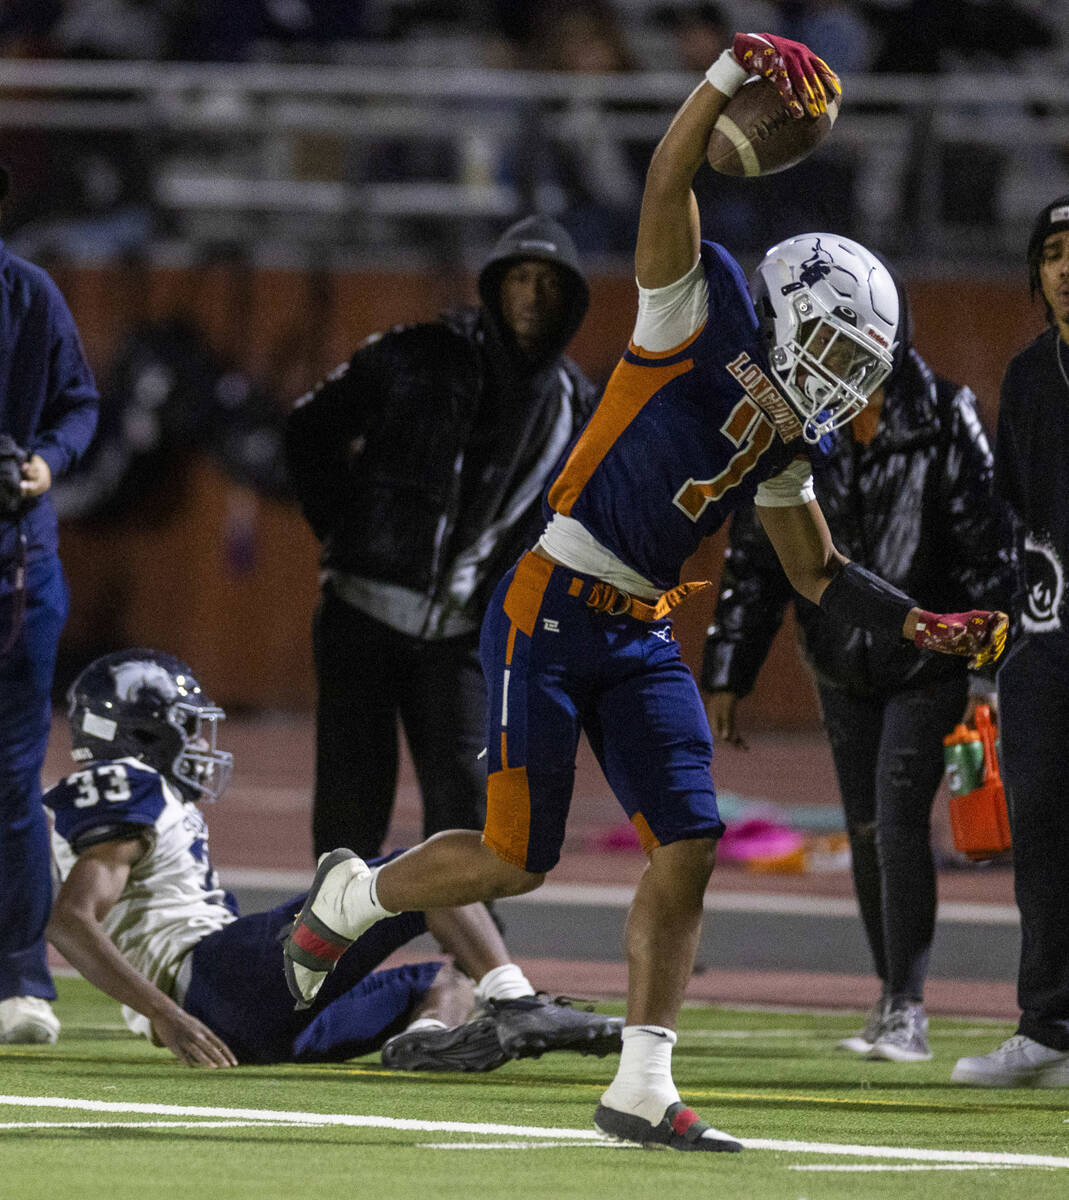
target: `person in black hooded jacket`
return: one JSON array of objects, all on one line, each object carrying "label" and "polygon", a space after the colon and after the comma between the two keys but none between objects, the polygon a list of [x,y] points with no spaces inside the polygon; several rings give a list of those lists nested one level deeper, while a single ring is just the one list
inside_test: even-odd
[{"label": "person in black hooded jacket", "polygon": [[[916,649],[902,640],[842,624],[794,593],[752,511],[740,511],[733,520],[714,619],[706,643],[701,676],[714,733],[727,743],[745,746],[736,728],[735,703],[750,692],[791,599],[807,659],[815,676],[846,818],[855,889],[881,992],[860,1032],[839,1045],[873,1058],[906,1062],[930,1059],[923,991],[935,926],[936,876],[930,841],[930,813],[943,771],[942,739],[965,716],[970,688],[966,661]],[[901,331],[892,373],[850,425],[823,439],[812,456],[815,491],[836,543],[847,556],[910,593],[923,594],[942,607],[1007,606],[1013,587],[1012,554],[1005,549],[1007,525],[993,491],[993,459],[971,391],[937,375],[912,346],[912,324],[904,285],[892,269],[900,297]],[[993,691],[993,686],[978,678],[974,690]]]},{"label": "person in black hooded jacket", "polygon": [[346,365],[297,402],[286,423],[286,458],[290,480],[309,524],[322,544],[322,591],[312,630],[318,694],[313,838],[316,855],[343,844],[363,856],[379,854],[388,831],[397,782],[399,717],[416,767],[423,801],[425,836],[450,828],[482,829],[485,813],[485,687],[477,650],[481,618],[498,579],[541,530],[540,501],[544,482],[593,408],[595,388],[563,351],[582,323],[590,299],[570,235],[551,219],[535,215],[515,223],[502,235],[479,274],[480,306],[445,312],[438,321],[401,326],[366,339]]}]

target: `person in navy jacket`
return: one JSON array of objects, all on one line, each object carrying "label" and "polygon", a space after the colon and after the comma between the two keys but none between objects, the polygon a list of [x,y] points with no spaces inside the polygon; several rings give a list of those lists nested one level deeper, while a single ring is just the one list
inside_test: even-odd
[{"label": "person in navy jacket", "polygon": [[[58,553],[57,517],[49,492],[54,480],[68,471],[88,448],[97,424],[98,394],[73,318],[57,286],[44,270],[10,253],[0,241],[0,1042],[54,1042],[60,1026],[49,1003],[56,995],[47,966],[44,936],[52,895],[48,827],[41,801],[40,778],[50,725],[50,695],[60,633],[68,613],[68,592]],[[6,196],[10,181],[7,171],[0,166],[0,204]]]}]

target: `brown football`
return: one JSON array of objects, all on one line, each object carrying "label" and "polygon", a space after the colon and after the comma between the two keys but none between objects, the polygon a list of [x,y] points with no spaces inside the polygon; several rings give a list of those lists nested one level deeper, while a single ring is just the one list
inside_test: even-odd
[{"label": "brown football", "polygon": [[720,173],[733,176],[760,176],[784,170],[798,163],[822,143],[830,132],[839,111],[839,97],[829,96],[827,112],[817,117],[792,118],[775,86],[763,76],[747,80],[728,102],[720,114],[708,141],[707,156],[710,166]]}]

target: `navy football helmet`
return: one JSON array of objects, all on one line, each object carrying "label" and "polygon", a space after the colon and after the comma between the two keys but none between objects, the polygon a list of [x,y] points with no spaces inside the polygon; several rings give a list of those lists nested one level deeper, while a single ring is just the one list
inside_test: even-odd
[{"label": "navy football helmet", "polygon": [[130,649],[106,655],[87,665],[68,690],[68,714],[72,739],[72,755],[78,762],[133,757],[156,769],[188,800],[217,799],[227,787],[232,770],[233,754],[216,749],[217,724],[226,714],[207,697],[189,666],[168,653],[145,649]]}]

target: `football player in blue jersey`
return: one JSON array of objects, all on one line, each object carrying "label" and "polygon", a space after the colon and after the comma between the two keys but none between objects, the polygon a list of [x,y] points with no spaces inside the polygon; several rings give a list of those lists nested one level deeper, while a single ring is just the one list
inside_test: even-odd
[{"label": "football player in blue jersey", "polygon": [[750,284],[723,246],[702,242],[692,183],[721,110],[750,74],[773,80],[794,115],[820,113],[839,84],[833,72],[805,46],[769,35],[739,34],[683,104],[654,153],[647,175],[636,250],[638,314],[630,344],[546,498],[548,524],[539,541],[502,580],[482,627],[481,654],[489,691],[487,820],[483,835],[461,831],[439,834],[382,867],[370,868],[345,849],[326,857],[284,952],[291,991],[303,1001],[316,994],[344,945],[390,913],[527,892],[539,886],[560,857],[580,731],[584,731],[649,857],[627,920],[628,1002],[619,1069],[593,1115],[596,1127],[613,1138],[685,1151],[738,1151],[741,1142],[705,1124],[681,1100],[670,1073],[675,1026],[698,943],[705,890],[722,830],[710,773],[712,738],[699,692],[673,637],[667,614],[695,585],[679,581],[683,564],[734,508],[753,503],[794,588],[838,620],[894,632],[921,645],[978,659],[995,656],[1005,637],[1002,613],[933,614],[837,552],[815,500],[806,447],[856,414],[890,371],[899,318],[895,285],[878,259],[850,240],[826,233],[791,238],[767,252]]},{"label": "football player in blue jersey", "polygon": [[[189,667],[166,653],[129,649],[105,656],[86,667],[69,690],[73,756],[82,765],[44,796],[54,820],[53,851],[62,881],[48,928],[48,938],[87,979],[122,1004],[126,1024],[192,1066],[223,1067],[245,1062],[344,1060],[382,1047],[384,1063],[400,1069],[490,1070],[511,1059],[562,1048],[600,1055],[619,1048],[621,1021],[536,994],[518,966],[512,962],[484,905],[404,915],[378,925],[350,948],[314,1005],[295,1013],[279,959],[279,946],[304,900],[303,895],[268,912],[239,917],[234,899],[221,888],[208,853],[208,827],[195,802],[217,799],[229,781],[233,757],[216,746],[216,728],[224,713],[207,697]],[[436,961],[377,969],[390,953],[428,929],[463,970]]]}]

